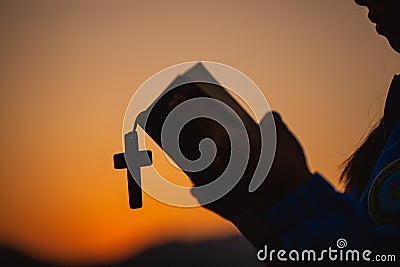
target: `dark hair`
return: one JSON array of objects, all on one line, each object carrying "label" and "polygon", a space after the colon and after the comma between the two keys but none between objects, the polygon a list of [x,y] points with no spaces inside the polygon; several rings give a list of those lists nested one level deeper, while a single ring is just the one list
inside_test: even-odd
[{"label": "dark hair", "polygon": [[380,119],[371,132],[367,136],[364,141],[358,149],[342,163],[343,170],[340,177],[340,182],[344,185],[346,192],[362,193],[366,185],[375,165],[382,150],[384,145],[384,140],[383,119]]}]

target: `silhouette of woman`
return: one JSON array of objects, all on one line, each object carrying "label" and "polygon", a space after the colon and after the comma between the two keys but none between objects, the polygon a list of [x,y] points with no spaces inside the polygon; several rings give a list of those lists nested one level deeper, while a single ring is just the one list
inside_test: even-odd
[{"label": "silhouette of woman", "polygon": [[[398,242],[400,235],[400,74],[393,78],[387,97],[383,117],[356,152],[346,160],[341,180],[346,189],[346,193],[338,193],[318,174],[310,173],[301,146],[276,112],[274,116],[277,132],[277,151],[272,168],[264,184],[253,195],[243,190],[236,190],[206,207],[232,222],[256,248],[262,248],[266,245],[273,248],[321,248],[336,247],[336,241],[343,238],[351,248],[369,249],[376,253],[382,252],[388,254],[398,253]],[[369,19],[376,24],[377,32],[386,37],[394,50],[400,53],[400,0],[355,0],[358,5],[366,6],[369,10]],[[240,184],[244,188],[248,188],[248,184]],[[261,127],[267,122],[261,121]]]}]

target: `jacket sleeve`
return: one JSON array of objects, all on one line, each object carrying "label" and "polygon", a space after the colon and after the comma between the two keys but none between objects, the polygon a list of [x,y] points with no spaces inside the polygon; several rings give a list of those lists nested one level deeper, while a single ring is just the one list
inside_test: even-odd
[{"label": "jacket sleeve", "polygon": [[370,217],[366,210],[352,195],[339,193],[318,174],[316,174],[310,180],[296,191],[270,209],[264,214],[264,218],[269,228],[269,232],[275,237],[276,246],[283,248],[303,248],[336,247],[336,241],[341,238],[345,239],[350,247],[370,248],[375,247],[380,249],[393,247],[397,252],[397,246],[395,241],[399,240],[399,232],[396,228],[389,226],[380,226],[375,224]]}]

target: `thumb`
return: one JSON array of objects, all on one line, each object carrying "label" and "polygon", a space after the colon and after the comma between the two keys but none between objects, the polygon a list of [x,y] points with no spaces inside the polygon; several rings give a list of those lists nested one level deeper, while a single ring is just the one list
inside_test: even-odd
[{"label": "thumb", "polygon": [[208,195],[205,191],[204,188],[194,187],[190,190],[192,195],[196,198],[199,203],[199,204],[203,205],[206,201],[208,199]]}]

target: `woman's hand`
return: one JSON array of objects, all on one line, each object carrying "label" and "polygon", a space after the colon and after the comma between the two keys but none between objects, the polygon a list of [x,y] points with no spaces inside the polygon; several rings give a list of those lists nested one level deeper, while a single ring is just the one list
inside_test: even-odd
[{"label": "woman's hand", "polygon": [[[273,113],[276,130],[277,142],[275,154],[271,169],[263,183],[255,192],[250,193],[248,190],[253,173],[245,173],[245,175],[233,189],[224,196],[214,202],[203,206],[232,221],[246,211],[251,210],[257,213],[262,213],[306,182],[312,175],[308,169],[302,147],[283,121],[278,113]],[[201,202],[203,196],[194,188],[192,191],[193,195]],[[264,119],[260,122],[260,127],[266,127],[271,121]],[[223,145],[226,140],[222,140],[218,141],[218,136],[215,136],[214,141],[218,143]],[[252,138],[259,144],[259,139],[255,134],[249,138]],[[258,162],[259,155],[251,155],[250,157],[254,159]],[[195,184],[198,182],[192,179]],[[272,116],[265,116],[270,118]],[[251,165],[251,159],[249,164]]]},{"label": "woman's hand", "polygon": [[[313,176],[312,175],[308,168],[305,156],[302,147],[296,138],[283,121],[280,115],[274,112],[273,115],[275,123],[277,140],[275,155],[270,171],[267,177],[259,189],[255,191],[255,202],[251,204],[256,210],[264,211],[272,206],[289,194],[293,192]],[[265,121],[261,120],[260,127],[265,127],[264,125]]]}]

